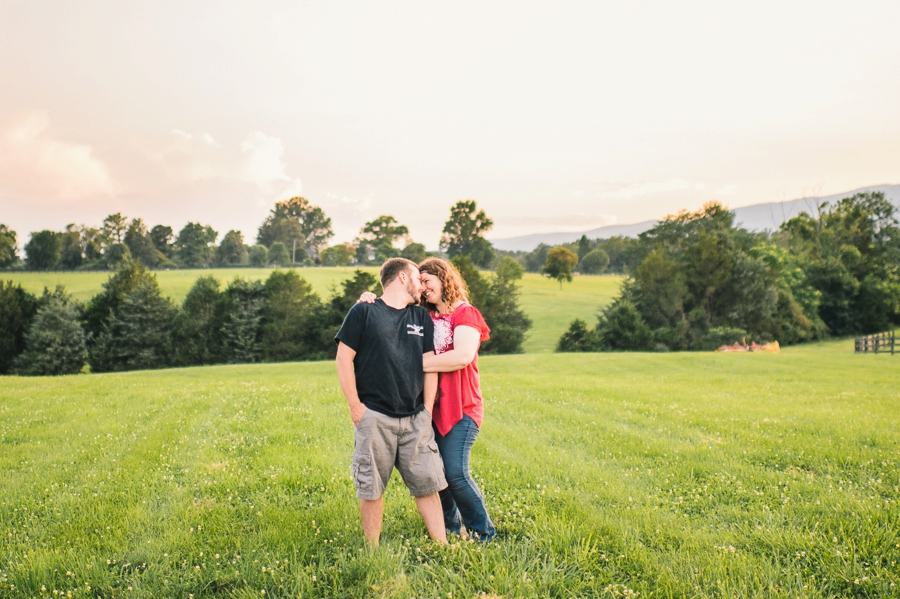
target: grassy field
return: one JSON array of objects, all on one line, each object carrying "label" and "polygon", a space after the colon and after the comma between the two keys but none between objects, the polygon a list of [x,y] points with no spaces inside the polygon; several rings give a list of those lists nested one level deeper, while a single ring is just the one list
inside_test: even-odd
[{"label": "grassy field", "polygon": [[899,356],[853,355],[852,342],[840,341],[784,349],[780,354],[538,354],[482,358],[487,417],[473,455],[473,468],[501,534],[488,546],[457,542],[444,549],[425,541],[423,524],[395,474],[388,491],[382,546],[374,551],[364,548],[349,469],[352,429],[331,363],[289,363],[50,378],[3,378],[0,391],[0,597],[480,597],[900,597],[900,427]]},{"label": "grassy field", "polygon": [[[562,290],[557,282],[529,272],[522,280],[521,305],[534,322],[523,349],[528,353],[553,351],[559,338],[575,317],[585,320],[593,326],[599,308],[609,303],[618,290],[624,277],[618,276],[576,276],[572,283],[564,283]],[[105,273],[48,272],[44,273],[0,273],[0,278],[13,281],[32,293],[39,294],[46,287],[52,288],[61,283],[77,300],[86,301],[99,292],[109,275]],[[197,278],[206,275],[213,275],[224,285],[236,277],[262,281],[269,276],[271,269],[249,269],[157,270],[156,275],[163,292],[180,304]],[[299,274],[309,281],[317,293],[323,298],[329,296],[333,287],[353,275],[354,268],[298,268]],[[377,275],[377,268],[365,268],[370,272]]]}]

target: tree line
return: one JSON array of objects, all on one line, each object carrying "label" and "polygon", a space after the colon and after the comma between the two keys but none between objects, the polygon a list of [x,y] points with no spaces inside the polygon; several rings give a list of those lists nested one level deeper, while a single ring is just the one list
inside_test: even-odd
[{"label": "tree line", "polygon": [[[179,307],[162,294],[155,275],[137,260],[125,260],[102,287],[102,291],[84,304],[74,301],[61,286],[36,297],[14,283],[0,281],[0,374],[49,375],[82,373],[87,363],[93,373],[201,365],[333,359],[336,349],[333,339],[347,312],[363,291],[380,291],[375,276],[360,270],[341,283],[328,299],[321,299],[296,269],[273,270],[264,282],[236,278],[225,287],[212,276],[199,276]],[[523,269],[513,259],[502,260],[492,275],[482,274],[467,255],[457,255],[453,260],[469,283],[472,303],[480,308],[492,330],[492,339],[484,344],[482,353],[519,353],[531,322],[518,306],[518,281]]]},{"label": "tree line", "polygon": [[815,217],[804,213],[784,223],[776,233],[753,233],[733,225],[734,215],[717,203],[709,203],[702,210],[672,215],[624,246],[634,266],[618,297],[600,313],[593,329],[583,320],[574,320],[558,342],[558,351],[634,351],[707,350],[738,341],[796,343],[836,335],[866,334],[886,330],[900,323],[900,230],[893,205],[879,192],[860,193],[830,205],[823,204]]},{"label": "tree line", "polygon": [[[128,260],[136,260],[150,268],[200,268],[207,267],[305,265],[317,264],[335,266],[380,264],[392,257],[402,256],[419,263],[427,256],[426,247],[410,238],[408,228],[391,215],[382,215],[365,224],[352,242],[328,245],[334,235],[331,220],[320,207],[313,205],[305,198],[298,196],[277,203],[258,229],[255,245],[247,245],[241,231],[229,230],[219,241],[219,233],[210,226],[190,221],[176,234],[171,226],[161,224],[150,227],[140,218],[129,219],[120,213],[108,215],[99,228],[70,224],[62,231],[44,230],[31,233],[24,247],[24,256],[19,256],[18,233],[0,223],[0,270],[115,270]],[[471,200],[462,200],[453,206],[440,241],[440,247],[450,258],[465,254],[477,267],[486,268],[496,266],[494,250],[484,236],[493,226],[492,220]]]}]

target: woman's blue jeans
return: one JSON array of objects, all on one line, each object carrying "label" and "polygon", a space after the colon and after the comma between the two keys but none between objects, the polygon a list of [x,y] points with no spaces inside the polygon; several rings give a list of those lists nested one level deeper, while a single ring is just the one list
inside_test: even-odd
[{"label": "woman's blue jeans", "polygon": [[460,534],[462,522],[470,534],[482,541],[490,541],[495,536],[496,530],[487,512],[483,496],[477,485],[470,475],[469,468],[471,450],[479,432],[478,426],[471,417],[464,415],[444,437],[435,430],[435,436],[444,464],[448,487],[440,493],[446,529],[448,533]]}]

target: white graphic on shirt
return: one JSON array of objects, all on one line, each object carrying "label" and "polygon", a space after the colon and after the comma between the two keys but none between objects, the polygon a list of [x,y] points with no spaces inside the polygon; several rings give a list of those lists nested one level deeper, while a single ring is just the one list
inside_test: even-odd
[{"label": "white graphic on shirt", "polygon": [[411,324],[407,324],[407,334],[419,336],[424,337],[424,335],[422,332],[423,326]]},{"label": "white graphic on shirt", "polygon": [[443,319],[434,320],[434,339],[435,353],[438,354],[448,351],[453,342],[453,334],[449,320]]}]

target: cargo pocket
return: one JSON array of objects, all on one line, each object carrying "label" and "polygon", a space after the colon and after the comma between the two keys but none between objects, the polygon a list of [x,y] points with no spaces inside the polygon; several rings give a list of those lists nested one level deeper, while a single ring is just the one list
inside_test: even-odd
[{"label": "cargo pocket", "polygon": [[352,460],[352,476],[356,486],[358,497],[366,499],[370,498],[373,494],[374,488],[374,482],[371,455],[355,453]]},{"label": "cargo pocket", "polygon": [[432,463],[432,478],[437,485],[445,485],[446,483],[444,465],[436,441],[432,440],[427,445]]}]

